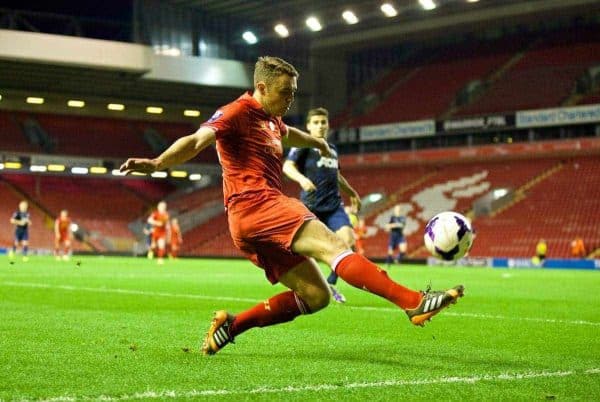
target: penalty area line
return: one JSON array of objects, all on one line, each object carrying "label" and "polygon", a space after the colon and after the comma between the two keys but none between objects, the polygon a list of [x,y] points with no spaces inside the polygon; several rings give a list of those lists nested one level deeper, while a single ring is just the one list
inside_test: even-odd
[{"label": "penalty area line", "polygon": [[[179,399],[199,397],[244,395],[283,394],[311,392],[394,387],[419,386],[453,384],[473,384],[483,382],[520,381],[541,378],[556,378],[600,374],[600,368],[594,368],[586,370],[550,371],[515,373],[490,374],[467,376],[455,376],[424,379],[410,379],[386,380],[371,382],[357,382],[342,384],[320,384],[278,387],[260,387],[249,389],[215,389],[180,391],[175,390],[145,391],[121,395],[75,396],[67,395],[37,399],[33,400],[51,402],[68,402],[97,400],[102,401],[124,401],[140,399]],[[16,398],[21,401],[31,401],[27,398]]]}]

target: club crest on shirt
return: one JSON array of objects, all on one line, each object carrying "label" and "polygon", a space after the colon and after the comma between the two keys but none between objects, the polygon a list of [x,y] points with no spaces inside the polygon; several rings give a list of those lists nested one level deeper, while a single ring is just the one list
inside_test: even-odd
[{"label": "club crest on shirt", "polygon": [[[271,131],[275,131],[276,127],[274,123],[271,121],[268,122],[268,127],[270,130]],[[261,129],[266,130],[267,130],[267,122],[261,122],[260,125]]]},{"label": "club crest on shirt", "polygon": [[217,110],[208,120],[209,123],[211,123],[217,120],[221,117],[223,116],[223,112],[221,110]]}]

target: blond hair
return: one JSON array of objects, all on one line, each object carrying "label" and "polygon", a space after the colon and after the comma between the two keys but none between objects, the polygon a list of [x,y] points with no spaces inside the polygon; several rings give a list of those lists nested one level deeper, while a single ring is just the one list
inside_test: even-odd
[{"label": "blond hair", "polygon": [[255,65],[254,76],[254,85],[256,86],[261,81],[269,84],[276,78],[284,74],[286,74],[292,77],[298,77],[299,74],[295,67],[281,58],[270,56],[262,56],[264,57],[259,57]]},{"label": "blond hair", "polygon": [[317,107],[319,108],[314,108],[309,110],[306,117],[306,124],[310,123],[310,119],[314,116],[324,116],[328,118],[329,118],[329,114],[328,110],[322,107]]}]

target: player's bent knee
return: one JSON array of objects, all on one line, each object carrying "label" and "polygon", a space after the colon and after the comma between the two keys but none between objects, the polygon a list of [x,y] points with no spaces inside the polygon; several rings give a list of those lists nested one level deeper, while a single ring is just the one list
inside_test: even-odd
[{"label": "player's bent knee", "polygon": [[328,289],[324,288],[313,288],[309,290],[304,292],[299,295],[307,305],[308,304],[311,314],[324,308],[329,304],[330,300],[330,294]]}]

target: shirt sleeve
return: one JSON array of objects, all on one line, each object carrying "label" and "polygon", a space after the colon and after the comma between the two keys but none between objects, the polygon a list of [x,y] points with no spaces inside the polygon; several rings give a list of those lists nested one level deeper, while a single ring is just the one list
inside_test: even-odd
[{"label": "shirt sleeve", "polygon": [[215,131],[217,138],[227,135],[236,129],[237,125],[237,121],[239,117],[240,111],[238,108],[232,107],[223,107],[215,112],[211,118],[210,118],[200,126],[212,128]]},{"label": "shirt sleeve", "polygon": [[296,164],[301,157],[302,149],[303,148],[292,147],[289,152],[286,159],[295,162]]}]

